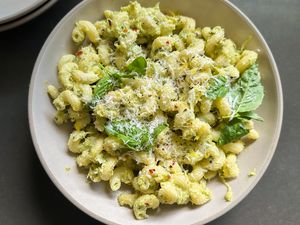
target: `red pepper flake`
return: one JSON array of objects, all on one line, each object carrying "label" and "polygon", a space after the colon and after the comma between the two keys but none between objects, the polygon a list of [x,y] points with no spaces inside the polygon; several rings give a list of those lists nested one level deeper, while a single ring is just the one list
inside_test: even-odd
[{"label": "red pepper flake", "polygon": [[128,29],[126,28],[122,31],[126,33],[127,31],[128,33]]},{"label": "red pepper flake", "polygon": [[78,57],[83,54],[83,51],[81,50],[78,51],[74,54]]},{"label": "red pepper flake", "polygon": [[144,203],[146,204],[144,205],[149,206],[149,203],[147,202]]},{"label": "red pepper flake", "polygon": [[170,42],[168,41],[166,41],[166,44],[170,44]]},{"label": "red pepper flake", "polygon": [[152,174],[155,172],[155,169],[149,169],[149,173]]}]

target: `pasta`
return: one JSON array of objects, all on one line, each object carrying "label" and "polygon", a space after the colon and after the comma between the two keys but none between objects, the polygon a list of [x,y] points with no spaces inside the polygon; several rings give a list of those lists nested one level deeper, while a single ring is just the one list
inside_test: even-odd
[{"label": "pasta", "polygon": [[263,120],[254,111],[262,102],[264,92],[257,64],[258,53],[245,49],[239,49],[234,42],[226,37],[224,29],[220,26],[199,28],[193,18],[172,14],[168,15],[161,12],[158,4],[149,8],[144,8],[138,2],[134,1],[117,11],[105,10],[104,19],[94,22],[83,20],[77,21],[72,33],[72,38],[78,49],[75,53],[62,56],[58,63],[58,77],[61,87],[48,86],[47,90],[56,110],[54,120],[59,125],[70,122],[74,125],[67,144],[70,151],[75,154],[78,166],[87,170],[87,179],[93,182],[108,181],[111,191],[118,191],[124,184],[132,187],[132,193],[121,192],[118,198],[119,205],[131,207],[137,220],[148,218],[147,209],[158,209],[160,204],[186,204],[203,205],[212,199],[213,194],[207,185],[211,179],[218,177],[227,188],[225,199],[230,202],[234,192],[226,181],[237,177],[240,173],[237,156],[246,148],[247,139],[254,141],[259,138],[259,133],[255,130],[253,120]]}]

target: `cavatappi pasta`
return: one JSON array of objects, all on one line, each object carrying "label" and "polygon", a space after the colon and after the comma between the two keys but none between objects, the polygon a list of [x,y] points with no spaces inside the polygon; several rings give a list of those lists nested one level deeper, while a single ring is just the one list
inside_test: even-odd
[{"label": "cavatappi pasta", "polygon": [[212,199],[213,193],[207,186],[207,181],[218,176],[228,189],[225,199],[231,201],[232,191],[227,181],[240,175],[236,157],[245,149],[245,140],[256,140],[259,136],[253,125],[252,119],[261,120],[259,116],[253,112],[261,103],[263,98],[263,87],[260,82],[260,76],[256,62],[258,56],[255,51],[239,49],[234,42],[226,37],[222,26],[198,28],[194,19],[182,15],[164,14],[160,11],[159,4],[151,8],[145,8],[136,2],[131,2],[128,6],[122,7],[120,11],[104,10],[104,19],[94,22],[83,20],[76,22],[71,36],[78,49],[76,53],[62,56],[58,63],[58,77],[61,87],[48,86],[48,92],[56,109],[55,122],[59,125],[70,121],[74,128],[68,140],[68,147],[71,152],[77,154],[77,165],[86,169],[88,179],[93,182],[108,181],[112,191],[118,191],[123,184],[132,185],[132,193],[120,193],[118,200],[120,205],[132,208],[136,219],[144,219],[148,217],[147,210],[158,208],[160,204],[186,204],[203,205]]}]

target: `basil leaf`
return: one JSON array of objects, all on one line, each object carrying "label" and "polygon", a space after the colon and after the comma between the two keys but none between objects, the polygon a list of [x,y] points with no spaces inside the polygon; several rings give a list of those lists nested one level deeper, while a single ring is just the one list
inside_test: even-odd
[{"label": "basil leaf", "polygon": [[134,61],[127,66],[127,70],[125,72],[121,72],[115,73],[108,70],[102,65],[100,64],[99,66],[102,71],[104,75],[103,78],[98,81],[94,89],[93,97],[92,101],[88,104],[90,108],[94,108],[97,104],[98,101],[108,92],[112,90],[118,86],[122,82],[121,78],[130,78],[134,77],[138,75],[145,75],[146,68],[147,66],[147,62],[145,58],[141,57],[137,57]]},{"label": "basil leaf", "polygon": [[206,97],[212,100],[214,100],[218,98],[224,97],[228,92],[230,88],[228,80],[228,78],[224,76],[219,76],[211,79],[209,88],[205,94]]},{"label": "basil leaf", "polygon": [[143,57],[137,57],[136,59],[127,66],[127,72],[129,72],[129,74],[136,73],[140,75],[145,75],[146,70],[147,66],[147,62],[145,58]]},{"label": "basil leaf", "polygon": [[114,79],[114,78],[107,74],[104,74],[104,75],[97,83],[93,91],[93,96],[92,100],[89,104],[89,106],[93,108],[94,107],[96,106],[98,101],[108,92],[112,90],[118,85],[118,81]]},{"label": "basil leaf", "polygon": [[122,141],[124,145],[125,145],[132,150],[139,151],[143,150],[148,149],[150,141],[150,136],[147,128],[143,126],[138,126],[136,123],[124,120],[115,120],[107,123],[105,127],[105,131],[108,135],[116,137]]},{"label": "basil leaf", "polygon": [[261,104],[264,96],[264,89],[261,83],[260,75],[257,64],[255,64],[245,71],[238,80],[232,87],[226,96],[231,107],[233,111],[232,118],[239,112],[246,112],[254,110]]},{"label": "basil leaf", "polygon": [[262,117],[261,117],[257,114],[253,112],[249,111],[250,112],[244,112],[238,113],[236,117],[242,119],[251,120],[251,119],[259,121],[264,121]]},{"label": "basil leaf", "polygon": [[249,133],[249,131],[245,126],[245,125],[242,120],[238,119],[234,119],[228,124],[220,130],[220,135],[219,139],[217,143],[219,145],[224,145],[231,142],[238,140],[242,137]]},{"label": "basil leaf", "polygon": [[128,147],[130,149],[135,151],[150,150],[157,137],[164,129],[168,127],[168,124],[164,123],[159,124],[156,128],[155,127],[153,131],[150,135],[149,129],[146,126],[133,122],[125,120],[112,120],[114,121],[109,121],[105,126],[105,131],[108,135],[116,137],[122,141],[124,145]]},{"label": "basil leaf", "polygon": [[168,124],[164,123],[159,124],[156,128],[155,127],[151,135],[152,137],[153,142],[157,139],[158,135],[165,129],[168,127]]}]

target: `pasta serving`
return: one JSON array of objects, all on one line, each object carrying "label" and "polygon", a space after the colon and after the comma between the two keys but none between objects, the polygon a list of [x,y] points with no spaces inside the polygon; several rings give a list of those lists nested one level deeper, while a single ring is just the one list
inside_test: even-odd
[{"label": "pasta serving", "polygon": [[198,28],[194,19],[172,13],[164,14],[160,11],[159,4],[151,8],[145,8],[135,1],[117,11],[105,10],[105,19],[94,22],[83,20],[76,22],[71,38],[79,46],[76,53],[62,56],[58,63],[58,77],[61,87],[48,86],[48,93],[53,100],[53,104],[56,109],[55,122],[59,125],[70,121],[74,128],[68,140],[68,149],[75,154],[78,166],[86,169],[88,179],[93,182],[108,181],[112,191],[118,191],[123,184],[132,186],[132,193],[121,193],[118,198],[119,205],[131,207],[137,220],[148,218],[147,209],[156,209],[161,204],[186,204],[203,205],[212,199],[212,192],[207,186],[208,181],[217,176],[227,187],[226,200],[231,201],[232,192],[227,180],[239,176],[237,157],[245,147],[246,140],[255,140],[259,138],[259,134],[254,128],[253,120],[263,120],[254,111],[262,102],[264,93],[257,62],[257,52],[237,47],[233,41],[225,37],[224,30],[221,26]]}]

